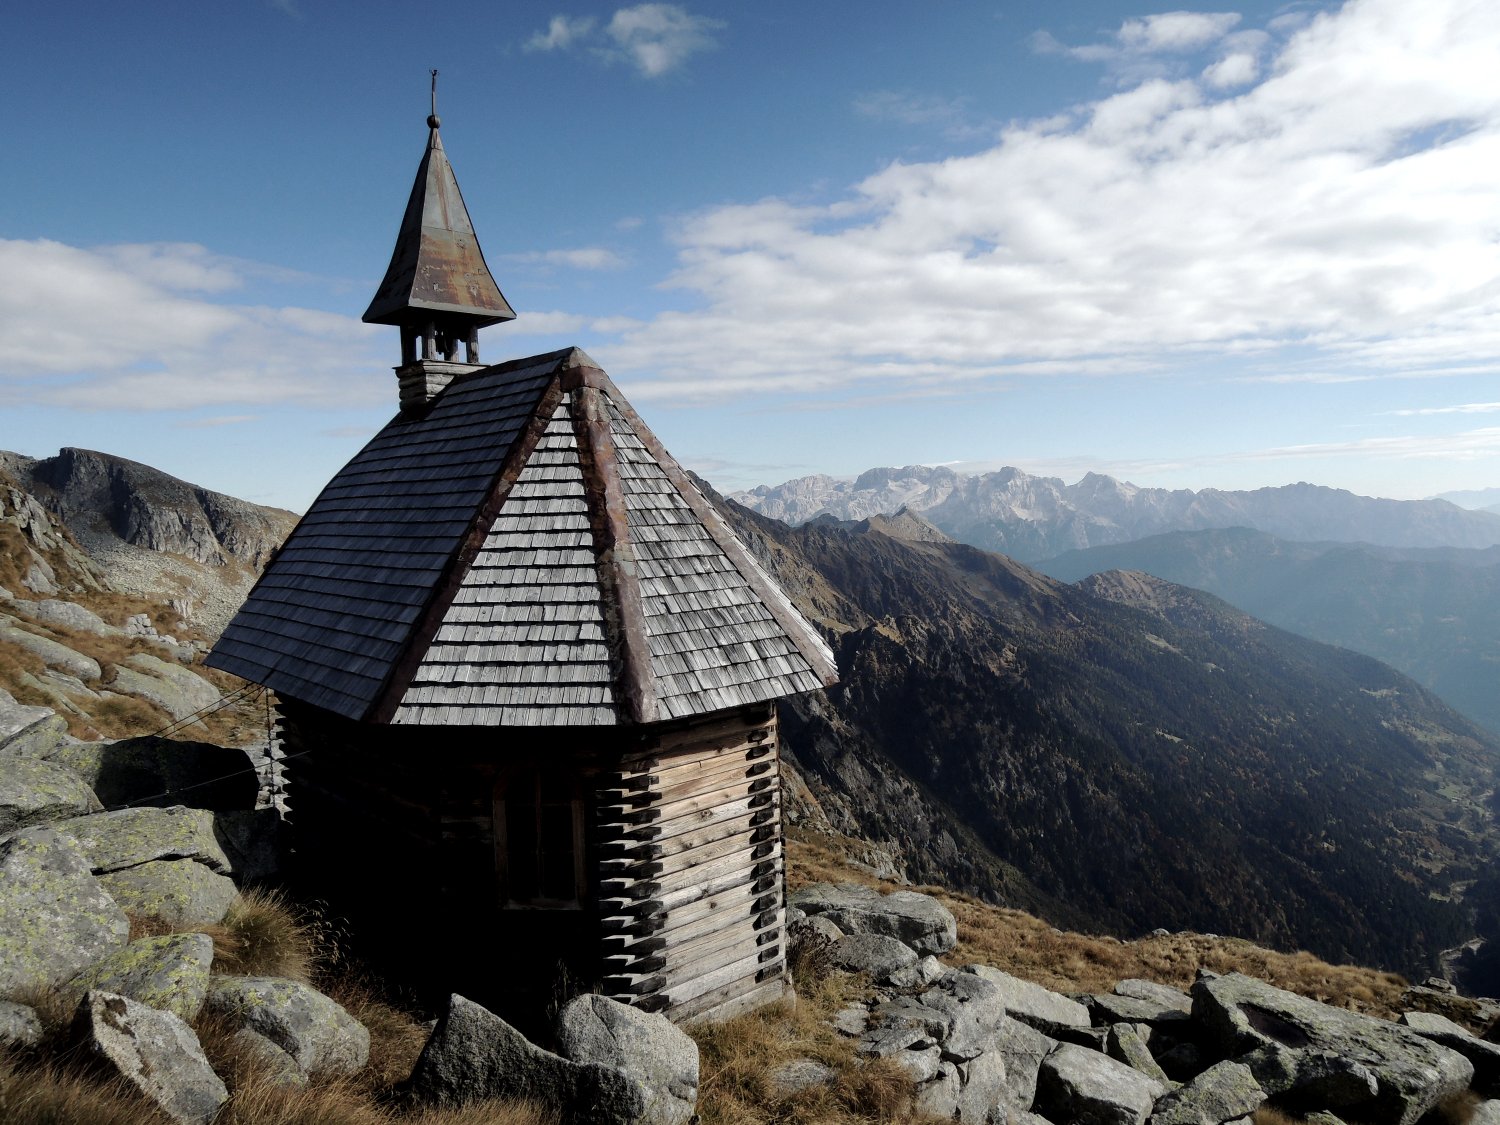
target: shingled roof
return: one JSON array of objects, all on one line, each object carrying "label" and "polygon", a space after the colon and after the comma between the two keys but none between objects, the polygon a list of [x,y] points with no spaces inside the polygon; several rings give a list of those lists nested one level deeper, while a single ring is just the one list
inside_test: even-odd
[{"label": "shingled roof", "polygon": [[347,718],[402,724],[570,726],[646,723],[688,717],[817,689],[838,678],[831,652],[646,427],[602,370],[582,350],[571,349],[479,369],[456,378],[423,413],[395,417],[326,487],[270,565],[206,662]]}]

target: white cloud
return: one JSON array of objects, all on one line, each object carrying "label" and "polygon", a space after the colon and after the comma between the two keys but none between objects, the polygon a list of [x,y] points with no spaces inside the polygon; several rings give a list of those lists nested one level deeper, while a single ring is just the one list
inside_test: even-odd
[{"label": "white cloud", "polygon": [[626,262],[617,253],[599,246],[572,249],[515,253],[502,256],[507,260],[584,270],[611,270],[623,267]]},{"label": "white cloud", "polygon": [[1238,13],[1208,13],[1176,11],[1128,19],[1103,42],[1076,46],[1066,45],[1044,30],[1036,33],[1031,40],[1034,49],[1042,53],[1061,54],[1086,62],[1112,62],[1128,56],[1136,57],[1194,51],[1223,39],[1241,20]]},{"label": "white cloud", "polygon": [[694,15],[674,4],[648,3],[617,10],[605,30],[619,51],[629,58],[641,73],[649,77],[656,77],[675,68],[692,55],[717,46],[712,34],[724,26],[722,21]]},{"label": "white cloud", "polygon": [[1259,63],[1255,55],[1247,52],[1234,52],[1212,64],[1203,71],[1203,79],[1208,85],[1217,89],[1224,89],[1245,85],[1255,80],[1259,73]]},{"label": "white cloud", "polygon": [[1115,36],[1120,48],[1125,51],[1142,53],[1173,52],[1193,50],[1218,40],[1228,33],[1242,19],[1238,13],[1206,13],[1186,11],[1175,11],[1126,20]]},{"label": "white cloud", "polygon": [[1500,413],[1500,402],[1484,402],[1438,407],[1401,409],[1385,412],[1396,416],[1422,416],[1462,414]]},{"label": "white cloud", "polygon": [[591,17],[572,18],[565,15],[557,15],[551,19],[547,28],[536,32],[524,45],[526,51],[546,51],[566,49],[588,36],[597,22]]},{"label": "white cloud", "polygon": [[996,136],[999,130],[995,124],[971,122],[965,98],[948,99],[902,91],[881,90],[862,94],[853,102],[856,112],[876,120],[892,121],[900,124],[935,129],[951,139],[965,139],[977,136]]},{"label": "white cloud", "polygon": [[[1445,0],[1415,7],[1402,0],[1355,0],[1336,13],[1319,15],[1291,36],[1252,87],[1226,98],[1200,80],[1155,78],[1081,108],[1068,119],[1014,125],[986,152],[934,162],[892,164],[825,205],[798,205],[776,198],[708,210],[679,222],[679,266],[670,283],[694,295],[694,311],[668,312],[624,336],[612,364],[696,394],[778,389],[820,392],[860,385],[939,386],[1001,374],[1019,364],[1108,362],[1127,367],[1183,363],[1202,354],[1271,354],[1290,344],[1341,377],[1463,365],[1500,352],[1500,250],[1494,238],[1493,168],[1500,165],[1500,98],[1487,45],[1500,39],[1500,7]],[[1160,44],[1198,42],[1230,22],[1144,26],[1135,40]],[[714,356],[714,382],[700,379],[704,356]]]},{"label": "white cloud", "polygon": [[675,69],[691,56],[718,46],[713,34],[725,26],[723,21],[692,14],[679,5],[662,3],[648,3],[615,10],[608,23],[601,26],[591,17],[554,16],[545,30],[536,31],[523,46],[528,51],[564,50],[585,45],[600,58],[630,62],[643,76],[655,78]]},{"label": "white cloud", "polygon": [[377,401],[387,388],[371,385],[367,372],[379,359],[380,329],[318,310],[228,304],[204,298],[206,293],[220,299],[257,270],[240,270],[236,262],[190,244],[121,245],[84,249],[49,240],[0,240],[0,374],[10,400],[90,409],[189,409],[203,406],[298,401],[324,403]]}]

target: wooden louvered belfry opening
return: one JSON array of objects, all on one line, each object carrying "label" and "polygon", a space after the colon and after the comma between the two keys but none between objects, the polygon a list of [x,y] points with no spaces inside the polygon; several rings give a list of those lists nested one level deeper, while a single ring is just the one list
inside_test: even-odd
[{"label": "wooden louvered belfry opening", "polygon": [[787,986],[785,951],[779,761],[774,712],[764,707],[758,715],[737,715],[703,727],[663,735],[653,750],[626,757],[596,811],[600,870],[600,914],[605,950],[604,993],[637,1006],[683,1019],[745,1007],[779,996]]}]

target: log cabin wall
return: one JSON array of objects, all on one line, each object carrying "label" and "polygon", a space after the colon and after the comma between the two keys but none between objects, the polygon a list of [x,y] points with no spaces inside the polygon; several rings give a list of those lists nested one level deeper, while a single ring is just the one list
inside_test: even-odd
[{"label": "log cabin wall", "polygon": [[[350,722],[320,709],[285,702],[279,708],[296,869],[306,886],[327,897],[362,930],[375,926],[402,961],[440,946],[445,984],[513,1016],[556,999],[554,990],[596,990],[675,1019],[720,1018],[781,996],[790,988],[784,944],[785,901],[779,752],[774,706],[759,704],[693,721],[601,732],[386,726]],[[581,832],[571,845],[579,873],[576,904],[517,872],[535,859],[544,868],[544,835],[535,823],[524,847],[507,820],[508,779],[528,779],[541,770],[566,773],[574,781]]]},{"label": "log cabin wall", "polygon": [[617,999],[667,1015],[677,1021],[723,1017],[778,998],[790,989],[784,942],[785,904],[779,753],[774,707],[757,705],[651,735],[647,746],[625,756],[598,806],[597,839],[601,870],[601,916],[606,967],[602,990]]}]

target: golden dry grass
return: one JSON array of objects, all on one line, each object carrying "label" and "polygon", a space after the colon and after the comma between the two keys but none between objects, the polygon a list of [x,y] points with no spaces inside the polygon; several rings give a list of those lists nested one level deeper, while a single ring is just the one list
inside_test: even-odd
[{"label": "golden dry grass", "polygon": [[[700,1091],[698,1109],[703,1125],[852,1125],[859,1122],[899,1122],[923,1125],[941,1120],[915,1112],[912,1107],[913,1080],[890,1060],[860,1061],[854,1055],[853,1042],[830,1027],[829,1020],[844,1005],[868,997],[868,981],[842,973],[817,974],[809,963],[798,973],[796,1002],[783,1001],[719,1023],[698,1023],[687,1028],[700,1048]],[[835,1070],[834,1082],[788,1094],[778,1093],[772,1078],[779,1066],[798,1058],[809,1058]]]},{"label": "golden dry grass", "polygon": [[[944,959],[953,964],[984,963],[1059,992],[1108,992],[1122,979],[1141,978],[1187,990],[1201,967],[1218,973],[1241,972],[1318,1001],[1391,1019],[1404,1010],[1400,998],[1408,983],[1400,975],[1355,966],[1334,966],[1306,952],[1281,953],[1241,939],[1185,933],[1129,941],[1060,930],[1023,911],[999,907],[938,887],[914,888],[939,899],[953,912],[958,923],[959,947]],[[788,835],[789,880],[794,886],[814,882],[859,882],[888,891],[899,888],[850,865],[840,857],[846,843],[839,838],[797,832]]]},{"label": "golden dry grass", "polygon": [[170,1125],[170,1119],[120,1081],[109,1081],[81,1069],[0,1056],[0,1120],[7,1125]]},{"label": "golden dry grass", "polygon": [[215,940],[214,972],[251,976],[275,976],[306,982],[310,980],[320,959],[326,958],[329,945],[324,925],[309,911],[295,909],[283,894],[275,890],[250,888],[242,891],[218,927],[204,928]]}]

